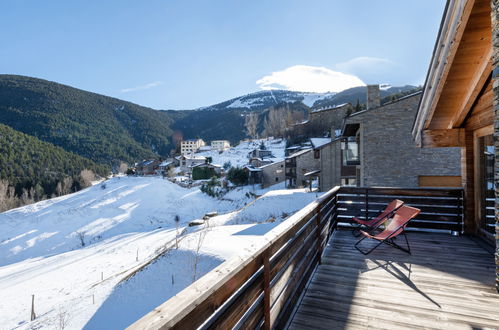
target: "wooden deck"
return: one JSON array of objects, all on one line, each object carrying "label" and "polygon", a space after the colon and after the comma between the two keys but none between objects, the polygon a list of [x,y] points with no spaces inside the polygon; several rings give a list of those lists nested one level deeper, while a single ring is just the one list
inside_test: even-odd
[{"label": "wooden deck", "polygon": [[[408,236],[412,251],[412,256],[387,246],[382,246],[366,257],[352,247],[356,240],[349,231],[339,229],[331,239],[322,260],[312,277],[301,300],[289,323],[289,329],[357,329],[374,328],[405,329],[414,328],[437,329],[499,329],[499,296],[494,288],[495,278],[494,256],[468,237],[454,237],[447,234],[422,233],[410,232]],[[367,247],[372,243],[366,242]]]}]

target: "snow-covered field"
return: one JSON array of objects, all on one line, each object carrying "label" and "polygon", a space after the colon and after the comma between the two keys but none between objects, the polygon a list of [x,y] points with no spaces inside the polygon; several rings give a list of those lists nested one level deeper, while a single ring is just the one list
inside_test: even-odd
[{"label": "snow-covered field", "polygon": [[[56,329],[64,326],[68,329],[122,329],[190,284],[195,280],[224,261],[261,242],[262,236],[285,218],[315,199],[318,195],[301,190],[286,190],[282,185],[261,190],[245,187],[232,190],[221,201],[202,194],[198,188],[186,189],[161,178],[118,177],[100,184],[70,195],[41,202],[0,214],[0,316],[0,329]],[[202,218],[204,214],[216,210],[219,215],[211,218],[205,226],[186,227],[190,221]],[[35,298],[36,321],[30,321],[32,294]],[[180,218],[180,227],[177,231],[174,219],[177,214]],[[255,200],[248,192],[262,196]],[[180,232],[178,246],[176,247],[177,232]],[[243,154],[246,149],[234,147]]]}]

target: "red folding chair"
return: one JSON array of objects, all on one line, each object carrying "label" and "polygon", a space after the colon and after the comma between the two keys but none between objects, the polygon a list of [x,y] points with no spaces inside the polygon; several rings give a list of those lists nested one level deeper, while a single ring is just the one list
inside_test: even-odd
[{"label": "red folding chair", "polygon": [[[365,227],[366,230],[370,232],[374,228],[380,225],[389,218],[393,216],[393,215],[404,203],[403,201],[396,199],[390,202],[382,213],[375,217],[370,219],[364,220],[355,217],[351,218],[357,223]],[[352,231],[355,237],[359,236],[359,229],[357,228]]]},{"label": "red folding chair", "polygon": [[[407,237],[405,234],[405,229],[410,220],[417,216],[420,212],[420,209],[404,205],[403,204],[395,213],[392,220],[384,230],[374,235],[360,229],[361,234],[365,236],[353,246],[358,250],[365,255],[369,254],[383,243],[403,251],[411,255],[410,246]],[[379,243],[366,252],[360,249],[358,245],[366,238],[377,240]],[[407,249],[395,243],[394,240],[401,233],[404,237],[407,245]]]}]

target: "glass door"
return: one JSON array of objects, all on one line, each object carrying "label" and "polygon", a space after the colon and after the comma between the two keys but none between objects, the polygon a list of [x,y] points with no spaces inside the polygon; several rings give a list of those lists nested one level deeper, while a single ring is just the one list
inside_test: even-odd
[{"label": "glass door", "polygon": [[495,209],[494,164],[494,148],[493,135],[487,135],[478,138],[479,154],[479,161],[480,205],[480,213],[479,211],[481,228],[490,233],[495,235]]}]

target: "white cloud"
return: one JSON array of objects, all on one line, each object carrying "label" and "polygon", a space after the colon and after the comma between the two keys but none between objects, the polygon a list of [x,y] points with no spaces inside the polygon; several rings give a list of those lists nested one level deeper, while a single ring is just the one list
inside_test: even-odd
[{"label": "white cloud", "polygon": [[345,62],[339,63],[335,65],[335,69],[352,74],[359,75],[379,74],[386,71],[394,69],[397,65],[396,63],[388,59],[384,58],[361,56],[349,60]]},{"label": "white cloud", "polygon": [[157,82],[153,82],[146,84],[137,86],[129,88],[121,89],[120,93],[125,93],[143,90],[145,90],[159,86],[163,84],[163,82],[159,81],[155,81]]},{"label": "white cloud", "polygon": [[281,89],[308,92],[338,92],[353,87],[366,85],[363,81],[356,76],[335,71],[324,67],[320,67],[301,65],[295,65],[280,71],[273,72],[269,75],[263,77],[255,82],[262,90]]}]

